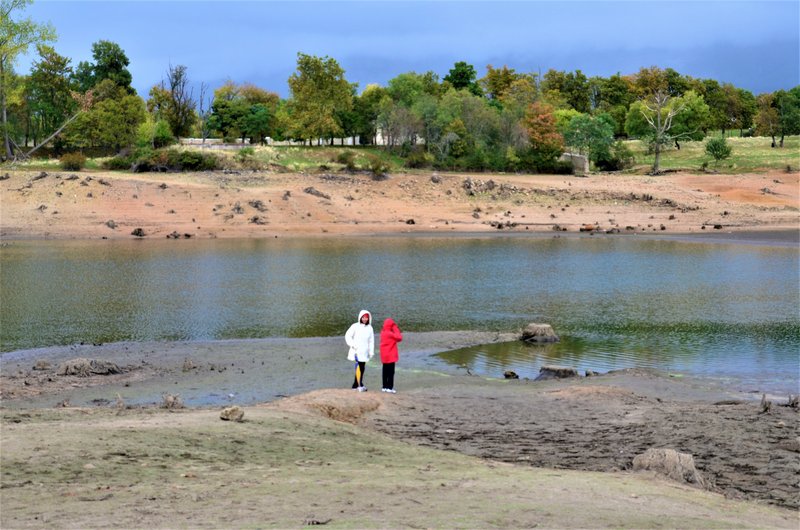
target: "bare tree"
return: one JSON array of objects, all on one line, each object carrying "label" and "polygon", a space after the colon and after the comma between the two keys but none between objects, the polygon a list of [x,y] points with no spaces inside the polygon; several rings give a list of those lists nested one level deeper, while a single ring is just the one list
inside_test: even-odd
[{"label": "bare tree", "polygon": [[177,137],[185,137],[190,133],[195,117],[195,103],[193,99],[193,91],[188,85],[187,67],[183,65],[178,65],[173,67],[170,63],[168,70],[168,79],[170,98],[170,104],[167,113],[167,118],[173,133]]},{"label": "bare tree", "polygon": [[209,87],[205,82],[201,82],[199,98],[197,106],[198,110],[198,115],[200,122],[200,130],[203,144],[210,133],[210,129],[208,123],[211,113],[211,107],[212,101],[208,95]]},{"label": "bare tree", "polygon": [[654,134],[654,150],[655,158],[652,173],[657,175],[660,171],[660,158],[662,146],[670,142],[671,138],[669,132],[673,125],[673,118],[683,110],[685,105],[683,103],[673,104],[672,99],[665,91],[657,90],[649,101],[642,101],[641,113],[643,117],[652,129]]}]

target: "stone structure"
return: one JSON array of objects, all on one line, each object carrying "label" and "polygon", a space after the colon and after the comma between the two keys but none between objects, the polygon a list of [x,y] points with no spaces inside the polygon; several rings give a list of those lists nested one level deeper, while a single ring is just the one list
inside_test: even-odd
[{"label": "stone structure", "polygon": [[559,159],[561,161],[571,162],[573,167],[573,173],[576,175],[582,176],[589,173],[589,161],[587,156],[573,153],[563,153]]}]

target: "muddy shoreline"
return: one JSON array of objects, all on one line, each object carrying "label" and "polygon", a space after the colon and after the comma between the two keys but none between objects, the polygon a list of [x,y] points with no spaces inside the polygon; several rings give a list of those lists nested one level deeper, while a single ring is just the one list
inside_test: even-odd
[{"label": "muddy shoreline", "polygon": [[[348,421],[405,442],[513,464],[541,468],[612,472],[630,470],[633,458],[649,448],[668,448],[693,455],[697,468],[710,484],[710,489],[733,499],[753,500],[798,510],[798,476],[800,472],[800,424],[797,409],[785,406],[788,396],[772,396],[773,409],[763,414],[758,401],[707,380],[687,376],[676,378],[650,370],[629,369],[595,377],[553,381],[502,380],[472,376],[457,368],[448,373],[426,368],[425,359],[437,352],[473,344],[512,340],[509,334],[477,332],[440,332],[436,333],[409,333],[404,343],[406,349],[397,374],[398,394],[390,396],[379,392],[380,364],[372,361],[366,372],[369,400],[381,399],[381,404]],[[121,343],[98,346],[84,345],[12,352],[1,357],[0,384],[3,411],[44,410],[57,406],[115,410],[121,406],[133,410],[158,409],[164,394],[180,395],[190,408],[201,410],[235,404],[248,408],[267,402],[280,407],[298,403],[313,411],[335,411],[344,404],[338,394],[350,384],[350,367],[343,357],[340,337],[309,339],[275,339],[220,341],[201,343]],[[129,368],[125,374],[85,378],[53,375],[56,364],[75,357],[104,358]],[[35,361],[48,361],[50,371],[32,371]]]}]

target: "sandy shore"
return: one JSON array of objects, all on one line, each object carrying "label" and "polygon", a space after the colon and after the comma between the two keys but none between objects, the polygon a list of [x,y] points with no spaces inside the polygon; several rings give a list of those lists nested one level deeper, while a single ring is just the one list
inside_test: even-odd
[{"label": "sandy shore", "polygon": [[133,229],[142,229],[145,238],[164,238],[170,234],[203,238],[318,236],[345,234],[373,234],[537,232],[553,233],[554,227],[571,233],[587,227],[624,233],[691,234],[714,232],[797,230],[800,225],[800,174],[775,171],[761,174],[721,175],[672,173],[660,176],[605,174],[586,177],[540,175],[407,173],[392,175],[379,182],[364,174],[334,173],[306,174],[251,172],[232,173],[132,174],[84,171],[80,173],[7,171],[8,178],[0,182],[0,238],[132,238]]},{"label": "sandy shore", "polygon": [[[479,343],[510,339],[509,335],[471,332],[409,333],[397,378],[398,395],[379,393],[380,363],[368,366],[366,383],[373,390],[362,394],[348,390],[352,369],[343,359],[341,338],[244,340],[201,343],[127,343],[51,348],[4,354],[0,378],[3,456],[2,500],[4,528],[35,526],[41,516],[52,523],[60,513],[68,513],[73,526],[126,526],[126,505],[150,506],[146,499],[157,499],[145,520],[157,528],[174,524],[161,504],[166,503],[190,526],[248,525],[267,520],[280,527],[291,523],[273,511],[248,510],[230,520],[206,507],[219,487],[234,488],[245,505],[267,494],[273,503],[290,503],[295,525],[302,513],[352,526],[521,526],[653,526],[664,518],[674,527],[725,526],[791,527],[796,524],[800,443],[798,412],[776,396],[770,413],[761,413],[759,404],[706,380],[633,370],[589,378],[541,382],[488,379],[468,375],[455,368],[450,374],[426,369],[424,359],[434,352]],[[673,484],[631,473],[633,458],[653,446],[691,454],[708,488]],[[122,375],[84,377],[55,375],[58,362],[77,357],[110,359],[127,369]],[[351,515],[340,488],[359,488],[364,484],[385,495],[414,491],[392,510],[376,499]],[[237,435],[218,424],[221,406],[241,404],[250,422]],[[180,395],[191,407],[174,412],[158,408],[165,394]],[[573,507],[548,511],[540,502],[557,492]],[[289,460],[272,459],[278,449],[258,436],[295,448]],[[368,444],[342,454],[341,445],[355,438]],[[102,505],[121,510],[117,520],[98,514]],[[302,511],[290,500],[296,495],[310,503]],[[78,458],[79,464],[47,463],[59,456],[63,459]],[[230,437],[244,440],[231,456]],[[32,370],[36,360],[51,363],[46,370]],[[434,468],[433,481],[414,482]],[[354,476],[346,471],[348,462],[361,470]],[[467,493],[447,485],[469,483]],[[456,517],[451,505],[464,495]],[[328,493],[320,492],[319,483],[331,485]],[[35,500],[44,494],[60,502]],[[216,405],[196,407],[191,404],[206,401]],[[171,484],[158,492],[158,480]],[[154,453],[148,444],[166,448]],[[307,498],[304,487],[319,496]],[[437,524],[422,522],[421,513]],[[574,475],[573,471],[602,473]]]}]

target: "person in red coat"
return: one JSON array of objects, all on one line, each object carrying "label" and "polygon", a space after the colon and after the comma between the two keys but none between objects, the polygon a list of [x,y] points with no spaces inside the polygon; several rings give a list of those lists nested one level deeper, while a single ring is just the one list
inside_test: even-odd
[{"label": "person in red coat", "polygon": [[382,330],[380,334],[380,353],[382,365],[382,377],[383,383],[382,388],[382,392],[395,393],[394,384],[395,363],[399,360],[399,356],[397,344],[402,341],[402,335],[399,328],[392,318],[387,318],[384,322]]}]

